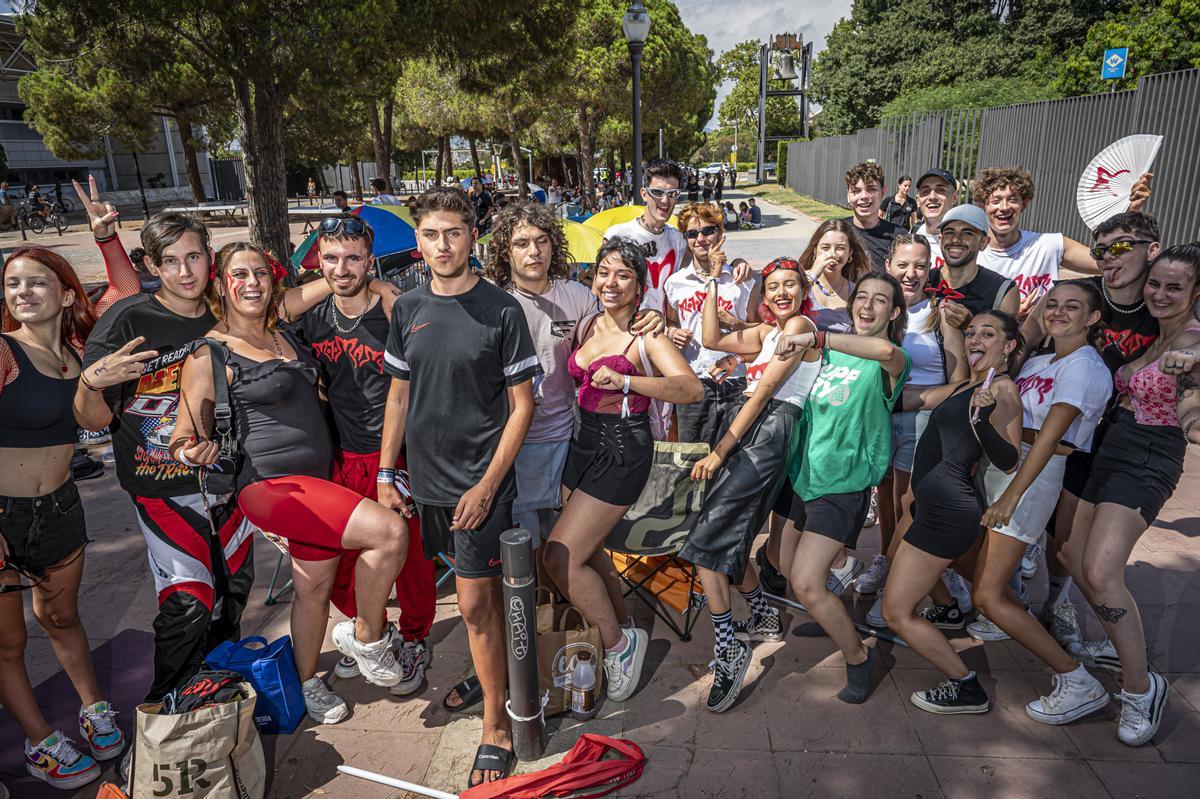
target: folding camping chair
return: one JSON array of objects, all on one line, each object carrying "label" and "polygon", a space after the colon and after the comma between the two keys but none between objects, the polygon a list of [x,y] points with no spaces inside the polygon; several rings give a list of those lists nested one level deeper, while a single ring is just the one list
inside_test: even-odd
[{"label": "folding camping chair", "polygon": [[[627,587],[624,596],[635,596],[644,603],[683,641],[688,641],[698,616],[695,612],[705,604],[703,595],[696,593],[698,579],[695,567],[677,556],[699,515],[706,494],[707,482],[690,480],[691,467],[710,452],[709,444],[703,443],[655,442],[654,462],[643,493],[606,539],[605,547],[623,563],[617,566],[618,575]],[[674,592],[682,623],[676,621],[664,607],[669,592]]]}]

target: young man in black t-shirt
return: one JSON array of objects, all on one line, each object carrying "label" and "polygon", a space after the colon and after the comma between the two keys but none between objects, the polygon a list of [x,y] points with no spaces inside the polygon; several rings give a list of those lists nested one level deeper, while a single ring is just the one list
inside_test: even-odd
[{"label": "young man in black t-shirt", "polygon": [[879,213],[885,190],[884,172],[878,164],[871,162],[854,165],[846,174],[847,202],[854,214],[842,220],[851,224],[864,247],[870,255],[875,269],[881,272],[885,267],[892,241],[898,233],[904,233],[904,229],[880,218]]},{"label": "young man in black t-shirt", "polygon": [[[534,415],[532,381],[541,371],[520,304],[503,290],[478,278],[469,268],[470,250],[477,236],[472,201],[459,189],[434,187],[420,197],[414,211],[418,245],[431,271],[431,282],[400,297],[394,307],[383,367],[392,377],[382,435],[381,463],[389,463],[399,456],[401,440],[407,438],[407,455],[412,472],[411,489],[419,512],[426,555],[453,550],[459,607],[466,625],[472,659],[484,696],[483,736],[470,778],[470,785],[502,778],[512,766],[511,735],[505,709],[506,659],[499,577],[501,573],[500,534],[512,526],[512,504],[517,492],[513,464]],[[392,471],[382,467],[377,478],[379,502],[409,515],[413,512],[394,488]]]},{"label": "young man in black t-shirt", "polygon": [[950,302],[962,305],[972,315],[986,310],[999,309],[1015,315],[1019,305],[1019,292],[1012,281],[977,264],[978,254],[987,243],[988,228],[986,215],[978,206],[963,204],[951,209],[943,218],[940,226],[941,244],[945,263],[943,268],[929,270],[929,284],[935,304]]}]

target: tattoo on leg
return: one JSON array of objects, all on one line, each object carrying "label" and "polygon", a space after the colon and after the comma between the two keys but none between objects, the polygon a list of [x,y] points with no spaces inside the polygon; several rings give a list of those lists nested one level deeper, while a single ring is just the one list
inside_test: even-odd
[{"label": "tattoo on leg", "polygon": [[1127,614],[1128,609],[1110,607],[1103,603],[1092,606],[1098,617],[1103,621],[1110,623],[1116,623]]}]

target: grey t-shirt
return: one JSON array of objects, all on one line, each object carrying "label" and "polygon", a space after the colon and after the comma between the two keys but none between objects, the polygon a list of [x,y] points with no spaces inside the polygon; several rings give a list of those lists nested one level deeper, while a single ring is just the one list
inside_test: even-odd
[{"label": "grey t-shirt", "polygon": [[567,360],[571,355],[577,327],[581,320],[600,310],[597,299],[587,287],[571,280],[552,280],[546,293],[539,295],[528,294],[511,285],[507,290],[522,307],[543,376],[534,383],[535,415],[524,442],[531,443],[563,441],[571,438],[574,420],[574,382],[567,369]]},{"label": "grey t-shirt", "polygon": [[[410,382],[406,424],[406,452],[413,496],[421,504],[451,507],[482,478],[494,454],[509,414],[507,390],[542,373],[519,302],[506,292],[481,279],[473,288],[457,296],[434,295],[428,284],[402,295],[394,306],[384,358],[384,371],[396,378]],[[496,501],[503,502],[516,497],[515,477],[510,469],[497,492]]]}]

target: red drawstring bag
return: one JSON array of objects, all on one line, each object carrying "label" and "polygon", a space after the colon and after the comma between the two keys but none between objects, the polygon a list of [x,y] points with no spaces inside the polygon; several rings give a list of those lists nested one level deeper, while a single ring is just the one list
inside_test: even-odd
[{"label": "red drawstring bag", "polygon": [[[645,767],[646,758],[641,749],[631,741],[612,738],[596,734],[585,733],[558,764],[538,772],[513,776],[500,780],[479,785],[460,794],[460,799],[543,799],[550,797],[570,797],[574,799],[588,799],[605,795],[639,779]],[[605,755],[612,750],[618,757],[605,759]],[[583,792],[590,788],[599,789],[591,792]]]}]

